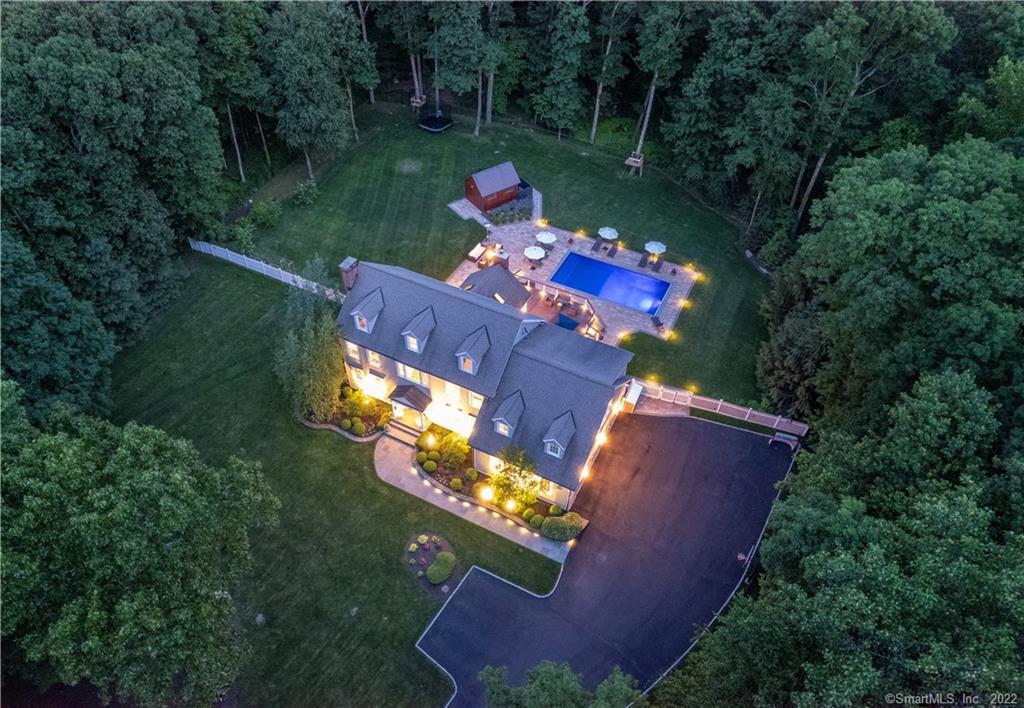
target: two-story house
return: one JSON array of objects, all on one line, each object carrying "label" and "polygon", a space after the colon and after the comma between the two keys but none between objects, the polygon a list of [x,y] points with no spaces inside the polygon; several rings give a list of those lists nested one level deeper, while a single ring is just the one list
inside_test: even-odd
[{"label": "two-story house", "polygon": [[433,423],[466,436],[474,456],[474,466],[488,474],[501,470],[500,452],[509,445],[523,448],[535,463],[543,498],[569,509],[617,412],[629,380],[625,370],[633,354],[548,323],[508,303],[526,303],[514,289],[523,287],[507,271],[482,275],[460,288],[399,267],[348,259],[342,264],[343,276],[348,292],[337,321],[350,383],[368,395],[391,404],[396,421],[420,431]]}]

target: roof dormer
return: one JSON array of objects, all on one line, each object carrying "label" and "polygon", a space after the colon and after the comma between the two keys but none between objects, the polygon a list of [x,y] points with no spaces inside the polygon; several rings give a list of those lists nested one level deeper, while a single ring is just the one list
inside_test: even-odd
[{"label": "roof dormer", "polygon": [[459,371],[475,376],[485,354],[490,346],[490,339],[486,327],[482,326],[466,337],[456,352]]},{"label": "roof dormer", "polygon": [[378,317],[385,305],[382,290],[377,288],[366,296],[353,308],[351,312],[356,328],[360,331],[367,333],[371,333]]},{"label": "roof dormer", "polygon": [[571,411],[566,411],[552,422],[544,436],[543,440],[545,453],[559,459],[563,457],[568,446],[576,430],[575,422]]},{"label": "roof dormer", "polygon": [[406,350],[419,354],[423,351],[430,335],[436,325],[433,309],[428,307],[416,315],[401,332]]},{"label": "roof dormer", "polygon": [[492,418],[494,425],[495,432],[509,438],[514,435],[515,429],[525,408],[522,394],[518,390],[505,398],[496,410]]}]

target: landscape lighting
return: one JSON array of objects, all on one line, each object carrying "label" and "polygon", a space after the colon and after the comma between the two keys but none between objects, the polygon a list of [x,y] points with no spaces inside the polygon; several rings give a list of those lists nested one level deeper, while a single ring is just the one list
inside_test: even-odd
[{"label": "landscape lighting", "polygon": [[480,491],[480,497],[482,501],[488,502],[492,501],[494,497],[494,489],[490,486],[484,486]]}]

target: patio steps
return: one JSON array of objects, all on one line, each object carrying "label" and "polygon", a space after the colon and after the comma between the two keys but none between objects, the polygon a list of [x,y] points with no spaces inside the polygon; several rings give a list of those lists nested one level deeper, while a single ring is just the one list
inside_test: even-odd
[{"label": "patio steps", "polygon": [[385,433],[390,437],[406,445],[414,447],[417,440],[421,432],[399,421],[392,420],[388,425]]}]

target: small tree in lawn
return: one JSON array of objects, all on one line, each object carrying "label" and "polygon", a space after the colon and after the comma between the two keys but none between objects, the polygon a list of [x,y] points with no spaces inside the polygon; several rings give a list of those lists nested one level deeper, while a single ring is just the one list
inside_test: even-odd
[{"label": "small tree in lawn", "polygon": [[537,497],[540,487],[535,464],[526,451],[520,447],[508,446],[500,452],[499,457],[503,464],[501,473],[494,476],[493,484],[499,497],[510,497],[515,499],[524,506],[529,506],[536,502]]}]

